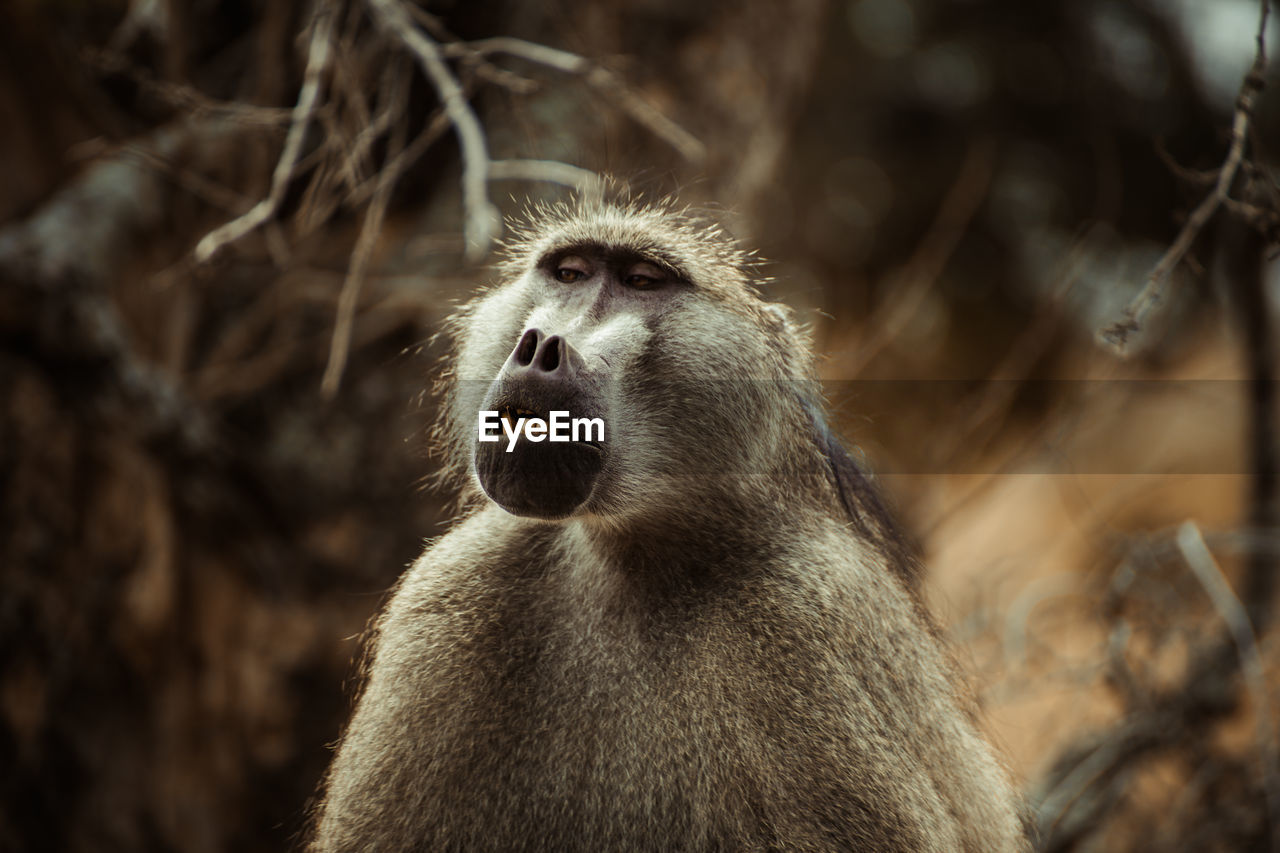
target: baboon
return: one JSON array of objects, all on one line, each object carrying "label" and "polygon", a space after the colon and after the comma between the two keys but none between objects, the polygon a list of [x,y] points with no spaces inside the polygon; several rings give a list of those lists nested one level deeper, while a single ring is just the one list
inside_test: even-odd
[{"label": "baboon", "polygon": [[[477,297],[452,322],[456,348],[442,434],[451,464],[464,481],[469,511],[407,571],[376,626],[365,688],[330,770],[311,843],[318,851],[1013,851],[1027,848],[1012,782],[977,729],[962,687],[913,588],[914,566],[869,482],[829,430],[808,343],[788,312],[756,294],[751,259],[716,228],[673,205],[600,202],[534,208],[499,268],[500,284]],[[478,442],[480,412],[497,411],[508,429],[557,410],[604,420],[604,440]]]}]

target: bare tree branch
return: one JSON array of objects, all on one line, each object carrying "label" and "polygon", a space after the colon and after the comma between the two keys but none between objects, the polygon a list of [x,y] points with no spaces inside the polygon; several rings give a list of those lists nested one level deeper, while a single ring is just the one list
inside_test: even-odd
[{"label": "bare tree branch", "polygon": [[1242,706],[1241,674],[1253,700],[1262,755],[1260,814],[1272,849],[1280,852],[1280,782],[1277,778],[1275,735],[1268,699],[1259,693],[1257,636],[1264,636],[1273,622],[1276,588],[1276,534],[1280,475],[1276,450],[1273,341],[1274,335],[1266,293],[1263,258],[1268,243],[1254,223],[1224,217],[1215,249],[1220,271],[1233,295],[1232,306],[1242,329],[1249,376],[1249,420],[1247,438],[1251,469],[1247,537],[1238,542],[1246,551],[1238,600],[1225,585],[1196,527],[1184,525],[1170,544],[1141,545],[1159,565],[1175,554],[1188,562],[1226,624],[1226,629],[1192,648],[1192,659],[1179,683],[1136,691],[1130,685],[1121,687],[1127,715],[1112,729],[1080,739],[1065,750],[1034,793],[1045,852],[1080,849],[1124,803],[1124,779],[1143,768],[1142,760],[1154,754],[1197,754],[1213,730]]},{"label": "bare tree branch", "polygon": [[1260,20],[1257,32],[1255,57],[1252,66],[1242,81],[1235,107],[1228,152],[1213,189],[1192,212],[1177,237],[1149,274],[1143,288],[1125,309],[1119,320],[1101,329],[1098,334],[1099,340],[1119,354],[1124,354],[1129,337],[1140,329],[1151,309],[1161,301],[1172,273],[1218,208],[1230,198],[1230,190],[1244,156],[1244,150],[1257,96],[1265,84],[1266,53],[1265,38],[1270,0],[1261,0]]},{"label": "bare tree branch", "polygon": [[[380,233],[385,216],[399,173],[391,168],[384,168],[379,172],[376,190],[365,215],[338,302],[336,322],[331,342],[328,362],[321,383],[322,394],[331,400],[338,390],[348,357],[355,310],[359,294],[375,244]],[[388,157],[393,158],[404,148],[406,131],[405,124],[402,120],[395,129],[389,142]]]},{"label": "bare tree branch", "polygon": [[1258,742],[1261,754],[1263,783],[1265,791],[1272,850],[1280,850],[1280,780],[1276,776],[1279,766],[1273,726],[1274,717],[1271,711],[1264,668],[1253,628],[1246,610],[1232,590],[1208,548],[1197,524],[1187,521],[1178,529],[1177,544],[1184,558],[1226,625],[1239,655],[1240,669],[1253,700]]},{"label": "bare tree branch", "polygon": [[500,216],[488,197],[487,187],[489,159],[485,134],[460,85],[449,69],[438,44],[415,26],[409,13],[399,0],[369,0],[371,7],[390,36],[399,41],[412,52],[439,95],[458,136],[463,158],[463,192],[465,215],[466,253],[471,260],[482,258],[500,227]]},{"label": "bare tree branch", "polygon": [[702,163],[706,158],[706,148],[703,143],[660,111],[645,101],[623,83],[617,75],[579,55],[516,38],[499,37],[450,46],[455,52],[470,51],[483,56],[498,54],[514,56],[566,73],[583,77],[588,84],[598,89],[635,120],[665,141],[691,163]]},{"label": "bare tree branch", "polygon": [[573,188],[583,193],[599,192],[604,184],[602,177],[595,172],[558,161],[516,159],[495,161],[490,164],[490,180],[544,181]]},{"label": "bare tree branch", "polygon": [[152,71],[134,64],[128,56],[109,49],[84,48],[80,54],[86,64],[100,73],[125,75],[146,94],[176,110],[184,111],[193,119],[214,116],[229,121],[267,128],[284,128],[289,124],[293,112],[291,108],[273,107],[214,98],[189,85],[158,79]]},{"label": "bare tree branch", "polygon": [[870,332],[869,338],[861,343],[851,364],[844,368],[852,375],[858,375],[882,349],[899,335],[912,319],[939,278],[987,196],[995,160],[995,144],[991,138],[976,139],[970,146],[957,176],[943,199],[935,219],[909,260],[892,276],[888,289],[889,296],[866,325]]},{"label": "bare tree branch", "polygon": [[326,4],[320,0],[313,26],[304,78],[283,150],[274,171],[269,195],[243,215],[219,227],[200,240],[195,249],[195,256],[198,262],[207,262],[225,245],[240,239],[273,216],[283,199],[289,183],[293,176],[307,131],[319,101],[322,78],[330,62],[333,53],[332,38],[332,15]]}]

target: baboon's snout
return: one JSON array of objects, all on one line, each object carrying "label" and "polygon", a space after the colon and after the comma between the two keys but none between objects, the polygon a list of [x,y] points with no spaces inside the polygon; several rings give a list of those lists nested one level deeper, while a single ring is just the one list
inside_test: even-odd
[{"label": "baboon's snout", "polygon": [[534,327],[525,331],[504,366],[503,373],[513,377],[524,375],[535,381],[552,382],[573,382],[582,369],[583,358],[561,335],[546,335]]},{"label": "baboon's snout", "polygon": [[603,467],[608,419],[601,392],[602,378],[587,370],[584,358],[562,335],[549,335],[534,327],[524,331],[494,380],[482,404],[482,412],[498,412],[503,431],[497,440],[479,437],[475,446],[475,466],[480,485],[492,500],[514,514],[545,518],[560,518],[570,515],[589,498]]}]

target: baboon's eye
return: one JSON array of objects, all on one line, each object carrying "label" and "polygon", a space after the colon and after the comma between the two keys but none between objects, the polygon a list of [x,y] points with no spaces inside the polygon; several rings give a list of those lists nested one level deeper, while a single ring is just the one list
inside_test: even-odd
[{"label": "baboon's eye", "polygon": [[623,281],[625,285],[634,289],[653,289],[666,281],[666,276],[662,270],[652,263],[638,263],[628,269]]},{"label": "baboon's eye", "polygon": [[577,282],[591,276],[591,267],[586,259],[573,254],[567,254],[556,261],[552,269],[552,275],[559,282],[567,284]]}]

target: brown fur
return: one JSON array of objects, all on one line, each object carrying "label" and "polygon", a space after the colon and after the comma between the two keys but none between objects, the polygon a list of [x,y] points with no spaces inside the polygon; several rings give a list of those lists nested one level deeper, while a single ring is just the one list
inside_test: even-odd
[{"label": "brown fur", "polygon": [[405,575],[377,627],[367,685],[331,770],[312,846],[319,851],[482,850],[1013,851],[1026,849],[1011,783],[964,708],[957,677],[912,591],[912,562],[867,481],[827,431],[806,341],[783,311],[758,299],[748,279],[746,257],[716,231],[669,207],[601,206],[534,210],[535,222],[511,248],[500,286],[482,295],[459,316],[455,381],[444,433],[455,469],[468,472],[479,389],[498,369],[550,287],[538,269],[563,246],[600,258],[621,249],[661,264],[684,283],[647,302],[619,296],[617,317],[592,315],[608,361],[617,381],[610,439],[613,453],[590,500],[566,521],[542,521],[509,515],[467,484],[470,514],[428,550]]}]

